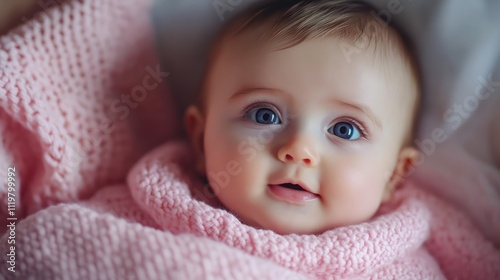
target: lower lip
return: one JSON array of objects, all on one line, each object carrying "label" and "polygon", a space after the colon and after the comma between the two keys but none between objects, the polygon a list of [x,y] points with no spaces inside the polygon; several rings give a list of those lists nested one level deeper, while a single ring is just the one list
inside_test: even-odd
[{"label": "lower lip", "polygon": [[315,194],[305,191],[291,189],[283,187],[279,185],[268,185],[270,192],[276,197],[281,200],[282,200],[293,203],[299,204],[303,204],[314,200],[319,199],[319,195]]}]

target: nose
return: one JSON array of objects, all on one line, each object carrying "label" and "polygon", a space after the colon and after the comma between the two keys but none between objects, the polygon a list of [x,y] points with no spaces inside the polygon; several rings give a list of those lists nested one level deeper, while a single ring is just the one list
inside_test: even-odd
[{"label": "nose", "polygon": [[295,137],[295,138],[283,145],[278,151],[278,159],[285,163],[294,163],[303,164],[310,167],[313,167],[317,165],[319,161],[319,157],[318,152],[314,145],[313,141],[304,137]]}]

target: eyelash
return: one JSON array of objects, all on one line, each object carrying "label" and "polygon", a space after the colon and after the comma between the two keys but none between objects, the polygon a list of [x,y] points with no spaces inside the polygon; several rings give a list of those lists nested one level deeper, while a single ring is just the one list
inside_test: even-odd
[{"label": "eyelash", "polygon": [[265,108],[270,109],[274,111],[278,114],[278,116],[282,122],[284,121],[282,117],[282,115],[280,111],[277,107],[267,102],[259,101],[256,102],[251,104],[244,108],[241,118],[247,120],[250,118],[248,117],[251,111],[257,108]]},{"label": "eyelash", "polygon": [[[283,123],[282,112],[275,106],[264,101],[258,101],[245,107],[242,113],[241,118],[247,120],[249,119],[249,115],[251,111],[257,108],[267,108],[272,110],[278,113],[280,119]],[[364,140],[368,139],[369,134],[364,123],[349,117],[342,117],[335,120],[328,128],[337,123],[342,121],[347,122],[355,126],[360,132],[361,136],[358,140]]]},{"label": "eyelash", "polygon": [[368,136],[369,134],[364,123],[360,121],[358,121],[352,118],[348,117],[342,117],[337,119],[336,119],[328,128],[340,122],[346,122],[351,124],[355,126],[359,131],[361,135],[362,136],[358,139],[354,140],[350,140],[348,141],[367,140],[368,138]]}]

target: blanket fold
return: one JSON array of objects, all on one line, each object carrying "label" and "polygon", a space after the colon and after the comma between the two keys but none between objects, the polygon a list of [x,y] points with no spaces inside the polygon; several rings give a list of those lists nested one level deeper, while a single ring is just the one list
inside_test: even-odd
[{"label": "blanket fold", "polygon": [[[163,232],[147,226],[148,220],[134,204],[125,186],[108,187],[104,192],[112,195],[105,200],[96,197],[84,204],[66,204],[50,207],[24,220],[18,225],[16,243],[18,264],[14,273],[7,271],[7,263],[3,261],[0,266],[0,275],[7,279],[64,279],[216,279],[239,279],[243,278],[254,279],[303,279],[298,274],[265,260],[253,257],[206,238],[198,238],[189,234],[177,235],[167,232]],[[1,251],[4,256],[6,241],[3,237]],[[105,206],[106,211],[94,209]]]},{"label": "blanket fold", "polygon": [[[230,246],[238,248],[250,254],[269,259],[293,270],[319,278],[336,277],[344,278],[365,276],[380,273],[386,277],[395,275],[386,274],[394,266],[415,278],[423,279],[439,277],[439,270],[433,263],[435,259],[447,277],[457,277],[487,279],[493,275],[499,275],[500,271],[496,264],[500,262],[499,252],[469,222],[465,216],[431,195],[410,184],[397,193],[391,204],[385,205],[371,221],[357,225],[335,229],[320,235],[293,235],[281,236],[267,230],[254,229],[241,223],[235,216],[223,209],[217,208],[193,198],[193,194],[208,194],[202,182],[191,179],[196,177],[189,170],[189,161],[192,157],[186,144],[178,142],[164,145],[143,158],[129,173],[128,181],[131,192],[137,204],[152,216],[162,229],[177,233],[191,233],[220,241]],[[427,249],[432,253],[432,257],[428,256]],[[153,183],[151,177],[156,179]]]}]

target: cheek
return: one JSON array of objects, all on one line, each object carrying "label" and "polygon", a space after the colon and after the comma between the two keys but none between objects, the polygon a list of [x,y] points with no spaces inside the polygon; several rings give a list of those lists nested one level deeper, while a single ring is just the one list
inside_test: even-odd
[{"label": "cheek", "polygon": [[325,202],[328,212],[347,223],[362,221],[369,218],[379,207],[385,187],[385,173],[381,165],[364,158],[360,160],[355,160],[336,161],[335,166],[328,172],[326,172],[322,184],[326,189],[325,193],[326,197]]},{"label": "cheek", "polygon": [[205,157],[207,172],[207,177],[214,173],[229,172],[233,173],[240,169],[236,166],[240,159],[241,156],[238,152],[236,148],[241,140],[237,139],[231,133],[224,125],[217,125],[212,122],[207,122],[204,138]]},{"label": "cheek", "polygon": [[369,192],[373,192],[382,191],[389,167],[383,162],[383,158],[377,157],[372,157],[368,154],[364,154],[357,156],[347,155],[346,158],[338,158],[328,164],[329,168],[322,173],[325,174],[329,181],[336,185],[338,190],[349,193],[351,192],[355,193],[368,191]]},{"label": "cheek", "polygon": [[264,151],[263,147],[254,145],[245,134],[240,132],[228,125],[215,125],[207,121],[207,128],[205,134],[205,156],[207,177],[212,187],[218,196],[236,196],[240,195],[234,191],[246,190],[248,196],[252,191],[252,183],[258,183],[260,179],[264,177],[267,166],[265,161],[261,155]]},{"label": "cheek", "polygon": [[337,195],[356,197],[368,196],[371,197],[376,196],[377,193],[382,193],[384,186],[383,181],[384,173],[378,170],[377,171],[375,166],[357,165],[352,165],[346,164],[334,172],[333,171],[331,179],[334,183]]}]

